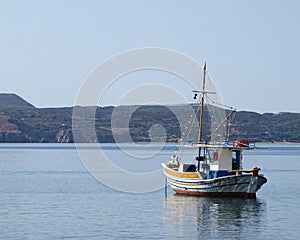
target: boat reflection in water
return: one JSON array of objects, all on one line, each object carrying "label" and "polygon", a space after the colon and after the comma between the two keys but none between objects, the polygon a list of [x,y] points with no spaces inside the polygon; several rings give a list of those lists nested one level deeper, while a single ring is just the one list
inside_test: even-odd
[{"label": "boat reflection in water", "polygon": [[258,239],[260,230],[265,221],[266,203],[258,199],[223,198],[207,198],[191,196],[184,196],[176,194],[166,199],[164,219],[167,238],[202,239],[243,239]]}]

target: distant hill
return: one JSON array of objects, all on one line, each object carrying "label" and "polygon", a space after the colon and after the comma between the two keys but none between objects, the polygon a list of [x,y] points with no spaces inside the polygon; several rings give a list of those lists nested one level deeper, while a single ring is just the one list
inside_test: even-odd
[{"label": "distant hill", "polygon": [[[0,142],[37,142],[58,143],[62,142],[69,143],[74,142],[73,135],[72,122],[73,107],[59,108],[36,108],[15,94],[0,94]],[[177,117],[181,118],[186,118],[186,105],[166,106],[122,106],[118,107],[120,119],[126,116],[130,116],[128,126],[111,126],[111,118],[115,108],[113,107],[97,107],[95,115],[90,121],[95,124],[95,130],[97,137],[97,141],[105,143],[115,141],[114,136],[118,136],[118,141],[122,141],[126,142],[129,138],[126,134],[129,130],[130,138],[136,142],[150,142],[152,127],[159,125],[165,129],[167,142],[177,142],[181,137],[180,125]],[[300,142],[300,113],[267,113],[261,114],[253,112],[241,111],[236,113],[234,124],[232,126],[232,133],[231,140],[240,139],[246,139],[257,142]],[[204,125],[205,127],[204,136],[208,136],[209,132],[207,126],[209,123],[207,112],[204,117]],[[93,142],[94,140],[87,136],[82,136],[81,142]],[[176,118],[174,112],[178,113]],[[88,107],[82,108],[88,110]],[[128,113],[133,112],[131,116]],[[113,137],[112,130],[115,134]]]},{"label": "distant hill", "polygon": [[0,110],[3,109],[34,109],[35,107],[17,95],[16,94],[8,93],[0,93]]}]

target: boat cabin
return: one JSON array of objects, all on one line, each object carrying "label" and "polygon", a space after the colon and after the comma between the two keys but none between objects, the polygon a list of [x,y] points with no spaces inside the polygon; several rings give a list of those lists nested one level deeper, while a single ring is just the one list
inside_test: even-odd
[{"label": "boat cabin", "polygon": [[207,155],[202,164],[200,161],[200,169],[198,169],[206,174],[206,179],[210,179],[223,176],[233,175],[232,169],[233,170],[241,170],[242,168],[242,153],[241,149],[235,148],[229,148],[225,147],[223,148],[211,149],[207,149]]},{"label": "boat cabin", "polygon": [[[240,145],[235,142],[235,144],[231,145],[216,146],[212,145],[207,145],[201,148],[201,153],[202,157],[200,159],[199,165],[193,164],[179,164],[178,157],[174,156],[173,161],[168,164],[170,168],[173,162],[172,168],[177,170],[179,172],[199,172],[204,179],[211,179],[219,177],[237,174],[242,172],[242,149],[250,149],[249,142],[247,146],[243,145]],[[174,158],[177,163],[174,164]]]}]

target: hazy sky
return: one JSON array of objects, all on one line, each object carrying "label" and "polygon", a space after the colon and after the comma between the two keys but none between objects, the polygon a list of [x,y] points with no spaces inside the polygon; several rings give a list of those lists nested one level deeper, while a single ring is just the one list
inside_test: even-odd
[{"label": "hazy sky", "polygon": [[[137,0],[119,1],[115,0],[105,1],[94,0],[80,1],[53,0],[31,1],[0,0],[0,92],[11,92],[16,93],[38,107],[72,106],[77,93],[85,78],[94,67],[106,59],[128,49],[144,47],[158,47],[176,50],[191,57],[200,63],[207,62],[209,75],[217,85],[226,104],[242,110],[251,110],[261,112],[276,112],[287,111],[300,112],[300,0],[259,0],[245,1],[239,0],[199,1],[153,0],[149,1]],[[154,74],[156,83],[166,75]]]}]

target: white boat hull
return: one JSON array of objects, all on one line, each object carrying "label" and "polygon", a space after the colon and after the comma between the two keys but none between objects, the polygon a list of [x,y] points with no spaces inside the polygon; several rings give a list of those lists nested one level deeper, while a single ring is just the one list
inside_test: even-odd
[{"label": "white boat hull", "polygon": [[254,198],[256,197],[256,193],[261,187],[261,186],[267,182],[267,179],[261,175],[255,176],[251,174],[247,174],[233,175],[225,176],[212,179],[201,179],[200,175],[197,178],[195,173],[182,173],[182,177],[177,174],[181,174],[169,168],[164,164],[163,165],[164,172],[171,187],[175,192],[180,194],[195,195],[203,196],[224,197],[241,197]]}]

